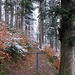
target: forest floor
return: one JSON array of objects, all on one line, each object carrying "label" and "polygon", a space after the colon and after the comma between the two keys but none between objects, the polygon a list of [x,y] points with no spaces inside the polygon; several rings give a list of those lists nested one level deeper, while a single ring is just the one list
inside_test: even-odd
[{"label": "forest floor", "polygon": [[[29,50],[31,51],[27,50],[31,53],[29,54],[30,53],[25,53],[23,57],[21,58],[23,59],[19,58],[19,60],[16,60],[17,56],[14,56],[14,54],[12,51],[13,56],[12,54],[13,57],[9,56],[10,55],[2,51],[3,50],[5,49],[7,45],[5,47],[4,43],[6,42],[6,45],[8,41],[9,42],[14,43],[11,41],[11,37],[13,40],[13,36],[17,39],[20,38],[18,39],[22,39],[17,41],[18,40],[16,40],[18,44],[19,42],[23,47],[23,45],[26,46],[26,41],[24,40],[27,40],[20,35],[22,34],[13,33],[15,34],[9,32],[7,28],[3,25],[1,23],[0,28],[1,28],[0,33],[1,31],[0,36],[1,40],[0,41],[0,49],[2,53],[0,53],[0,56],[4,58],[0,59],[0,75],[58,75],[58,69],[59,61],[57,64],[57,70],[55,66],[55,65],[51,63],[47,54],[38,54],[38,60],[39,58],[38,62],[39,60],[38,67],[38,72],[37,74],[36,65],[36,53],[39,52],[44,52],[38,49],[38,44],[34,44],[33,46],[33,50]],[[48,49],[49,53],[47,53],[51,56],[52,55],[53,56],[54,55],[54,51],[52,51],[54,50],[50,51],[50,48]],[[13,35],[10,35],[6,33],[14,34]],[[17,32],[16,30],[15,32]],[[14,61],[13,59],[14,57]],[[7,39],[9,40],[6,40]]]},{"label": "forest floor", "polygon": [[[31,58],[31,55],[32,55],[32,60],[33,59],[32,61],[33,62],[28,65],[24,64],[24,61],[22,60],[19,61],[17,65],[15,65],[11,62],[7,62],[7,65],[6,63],[4,68],[8,74],[3,74],[6,75],[58,75],[58,70],[52,65],[48,59],[47,54],[39,54],[38,57],[39,61],[38,66],[38,72],[37,74],[36,65],[36,54],[32,54],[30,55]],[[43,52],[36,47],[38,46],[34,47],[33,48],[33,52],[32,53],[41,52]],[[28,60],[27,59],[28,63],[31,61]],[[8,66],[8,71],[7,69]],[[21,66],[18,66],[19,65]]]}]

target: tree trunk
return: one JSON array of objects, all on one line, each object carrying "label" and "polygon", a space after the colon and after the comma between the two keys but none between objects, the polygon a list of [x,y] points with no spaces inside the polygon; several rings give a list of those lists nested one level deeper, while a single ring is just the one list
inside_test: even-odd
[{"label": "tree trunk", "polygon": [[43,37],[44,35],[44,34],[43,30],[44,32],[43,28],[43,24],[42,11],[42,3],[40,1],[40,9],[39,7],[40,13],[40,20],[39,33],[39,44],[40,44],[39,48],[42,49],[42,45],[44,41]]},{"label": "tree trunk", "polygon": [[24,19],[22,14],[21,16],[21,25],[20,26],[22,32],[23,30],[23,21]]},{"label": "tree trunk", "polygon": [[[73,26],[72,21],[67,21],[67,18],[66,17],[62,17],[61,26],[62,24],[61,29],[62,33],[61,44],[61,58],[60,69],[59,73],[61,73],[58,75],[72,75],[72,60],[73,56],[72,58],[73,52],[72,53],[73,50],[73,46],[71,46],[69,42],[69,38],[72,37],[73,29],[72,28]],[[71,0],[61,0],[62,6],[63,7],[66,9],[70,9],[71,7]]]},{"label": "tree trunk", "polygon": [[[25,9],[24,5],[21,5],[21,26],[20,24],[21,31],[23,31],[23,27],[24,19],[24,9]],[[23,2],[25,1],[23,0],[22,0]]]},{"label": "tree trunk", "polygon": [[9,20],[8,8],[7,1],[7,0],[5,2],[6,6],[5,4],[5,23],[8,24]]},{"label": "tree trunk", "polygon": [[50,35],[50,47],[53,48],[53,36]]},{"label": "tree trunk", "polygon": [[13,25],[13,19],[14,9],[12,5],[11,10],[11,15],[10,26],[12,29]]},{"label": "tree trunk", "polygon": [[56,51],[57,53],[58,45],[58,41],[57,30],[57,26],[55,29],[55,45]]},{"label": "tree trunk", "polygon": [[[19,26],[18,26],[18,7],[15,7],[16,8],[16,13],[15,13],[16,15],[15,15],[15,27],[16,27],[16,29],[19,29]],[[17,14],[16,13],[17,13]]]},{"label": "tree trunk", "polygon": [[9,17],[7,8],[5,6],[5,23],[8,24],[9,24]]},{"label": "tree trunk", "polygon": [[0,0],[0,22],[1,20],[1,4],[2,0]]}]

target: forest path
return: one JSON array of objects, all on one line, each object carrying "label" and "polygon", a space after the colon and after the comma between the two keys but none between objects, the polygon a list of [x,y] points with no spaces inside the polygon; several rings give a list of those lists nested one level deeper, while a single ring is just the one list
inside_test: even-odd
[{"label": "forest path", "polygon": [[[38,74],[37,74],[36,65],[36,54],[33,54],[35,58],[34,62],[31,64],[26,68],[22,68],[21,70],[16,70],[15,73],[14,71],[12,75],[53,75],[58,75],[58,72],[55,67],[50,64],[47,57],[47,54],[38,54],[39,63],[38,64]],[[35,47],[34,45],[33,49],[33,53],[41,52],[43,52],[36,47],[38,46]],[[11,75],[11,74],[10,73],[10,75]]]}]

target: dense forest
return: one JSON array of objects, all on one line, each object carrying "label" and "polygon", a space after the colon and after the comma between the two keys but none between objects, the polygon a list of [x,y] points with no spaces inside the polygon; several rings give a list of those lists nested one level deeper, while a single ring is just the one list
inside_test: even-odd
[{"label": "dense forest", "polygon": [[74,75],[75,73],[75,30],[75,0],[0,0],[0,75]]}]

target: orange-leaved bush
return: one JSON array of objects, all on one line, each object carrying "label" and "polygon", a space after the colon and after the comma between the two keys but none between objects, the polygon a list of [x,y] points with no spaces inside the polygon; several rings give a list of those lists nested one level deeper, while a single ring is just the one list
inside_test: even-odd
[{"label": "orange-leaved bush", "polygon": [[51,57],[55,55],[55,52],[52,48],[48,47],[45,46],[44,51],[48,53],[49,57]]},{"label": "orange-leaved bush", "polygon": [[1,25],[0,26],[0,48],[1,50],[6,48],[7,47],[8,47],[5,43],[11,42],[11,36],[8,32],[7,28],[5,26]]},{"label": "orange-leaved bush", "polygon": [[55,63],[54,63],[56,68],[59,70],[60,66],[60,60],[61,59],[57,58]]},{"label": "orange-leaved bush", "polygon": [[6,57],[10,58],[9,54],[5,52],[4,53],[4,49],[8,47],[7,43],[10,42],[11,42],[11,36],[8,32],[7,28],[1,24],[0,25],[0,62],[3,62],[5,58],[8,58]]},{"label": "orange-leaved bush", "polygon": [[52,48],[45,46],[44,49],[44,51],[48,53],[49,60],[53,63],[55,67],[59,70],[60,65],[60,61],[59,57],[55,56],[55,50],[52,49]]}]

